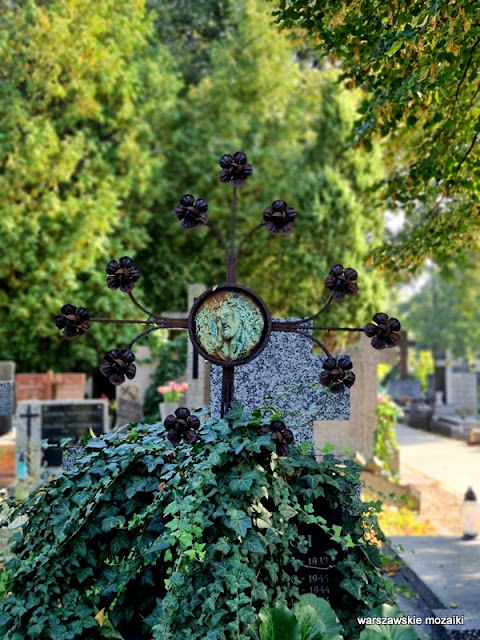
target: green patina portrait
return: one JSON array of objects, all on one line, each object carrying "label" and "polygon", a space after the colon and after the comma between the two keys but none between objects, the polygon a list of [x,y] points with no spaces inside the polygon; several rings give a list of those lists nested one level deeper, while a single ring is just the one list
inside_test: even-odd
[{"label": "green patina portrait", "polygon": [[195,316],[195,332],[197,341],[200,347],[213,359],[225,362],[235,362],[249,357],[260,343],[262,338],[265,322],[262,312],[255,300],[242,292],[226,290],[217,292],[208,297],[199,308]]}]

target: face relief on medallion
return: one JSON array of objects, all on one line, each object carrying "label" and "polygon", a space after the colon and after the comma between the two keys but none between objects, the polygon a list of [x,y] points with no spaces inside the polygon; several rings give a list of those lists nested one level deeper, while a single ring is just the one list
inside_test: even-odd
[{"label": "face relief on medallion", "polygon": [[213,292],[198,309],[195,315],[195,332],[199,346],[213,359],[225,362],[233,362],[247,358],[251,355],[262,339],[265,323],[264,317],[256,302],[243,292],[223,290],[224,291]]}]

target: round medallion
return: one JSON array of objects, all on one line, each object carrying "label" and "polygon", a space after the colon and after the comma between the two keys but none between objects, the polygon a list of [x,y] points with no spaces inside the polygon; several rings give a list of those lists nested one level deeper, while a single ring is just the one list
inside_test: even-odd
[{"label": "round medallion", "polygon": [[264,302],[256,293],[245,287],[234,284],[221,284],[209,289],[196,299],[188,317],[188,329],[190,338],[194,346],[203,357],[212,363],[223,366],[235,366],[247,363],[258,355],[266,345],[271,331],[271,321],[269,312]]}]

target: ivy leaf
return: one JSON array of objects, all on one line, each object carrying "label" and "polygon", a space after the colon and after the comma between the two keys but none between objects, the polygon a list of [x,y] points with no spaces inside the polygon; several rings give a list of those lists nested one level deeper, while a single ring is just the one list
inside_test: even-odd
[{"label": "ivy leaf", "polygon": [[128,499],[130,499],[139,491],[144,489],[146,482],[146,478],[137,476],[130,481],[126,489],[125,494]]},{"label": "ivy leaf", "polygon": [[359,579],[355,578],[346,578],[341,581],[340,586],[352,595],[353,595],[355,599],[360,600],[362,599],[362,591],[363,583]]},{"label": "ivy leaf", "polygon": [[250,532],[245,538],[242,543],[242,548],[252,553],[265,553],[266,551],[264,545],[262,544],[262,540],[259,534],[254,532]]},{"label": "ivy leaf", "polygon": [[161,539],[156,542],[150,547],[145,550],[145,553],[155,553],[169,548],[170,547],[170,543],[169,543],[164,540]]},{"label": "ivy leaf", "polygon": [[334,542],[339,543],[341,542],[341,539],[342,527],[338,525],[333,525],[332,528],[334,535],[331,536],[331,540]]},{"label": "ivy leaf", "polygon": [[229,553],[231,547],[227,540],[223,537],[222,537],[217,540],[217,542],[213,545],[213,549],[220,552],[225,554]]},{"label": "ivy leaf", "polygon": [[247,530],[252,527],[252,521],[243,510],[229,509],[226,513],[227,516],[229,516],[229,524],[236,534],[242,537],[246,535]]},{"label": "ivy leaf", "polygon": [[236,421],[243,418],[247,415],[242,406],[240,402],[233,400],[230,405],[230,409],[224,416],[226,420],[232,421]]},{"label": "ivy leaf", "polygon": [[121,516],[112,516],[105,518],[102,522],[101,527],[103,532],[106,533],[110,531],[111,529],[125,525],[125,517]]},{"label": "ivy leaf", "polygon": [[90,439],[86,445],[85,444],[86,449],[91,449],[98,450],[106,448],[108,443],[102,438],[94,438]]},{"label": "ivy leaf", "polygon": [[247,491],[251,488],[253,482],[253,478],[246,476],[241,476],[237,478],[232,479],[229,484],[230,489],[234,495],[239,495]]},{"label": "ivy leaf", "polygon": [[296,515],[297,515],[298,511],[292,507],[287,503],[282,503],[279,507],[278,509],[283,518],[287,520],[290,519]]}]

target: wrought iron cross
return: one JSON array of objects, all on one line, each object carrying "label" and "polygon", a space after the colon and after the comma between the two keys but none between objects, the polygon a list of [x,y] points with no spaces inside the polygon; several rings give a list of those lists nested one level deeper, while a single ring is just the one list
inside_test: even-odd
[{"label": "wrought iron cross", "polygon": [[123,350],[114,349],[108,352],[99,370],[116,386],[135,376],[134,355],[131,350],[136,341],[158,329],[182,329],[187,331],[196,352],[212,363],[221,366],[223,371],[221,417],[225,414],[233,400],[235,367],[243,365],[257,357],[265,347],[272,331],[296,333],[318,344],[327,356],[319,377],[320,383],[336,394],[353,385],[355,378],[349,357],[338,358],[332,357],[325,345],[308,332],[312,330],[362,332],[372,339],[372,346],[377,349],[389,348],[399,344],[400,322],[384,313],[378,313],[363,327],[324,327],[310,324],[324,312],[333,300],[343,301],[345,295],[354,296],[358,291],[356,270],[344,267],[340,264],[333,265],[325,281],[329,296],[322,308],[312,315],[290,322],[274,322],[265,303],[255,291],[236,283],[237,263],[243,246],[254,233],[263,227],[271,234],[288,235],[293,229],[296,211],[282,200],[277,200],[263,210],[263,219],[236,244],[237,189],[243,186],[253,171],[243,151],[233,155],[227,154],[220,158],[219,181],[233,185],[231,212],[230,235],[228,242],[207,217],[208,203],[189,194],[183,195],[174,213],[186,231],[199,226],[207,226],[217,238],[225,254],[226,281],[207,290],[194,301],[187,318],[165,318],[147,309],[137,301],[132,292],[142,274],[129,257],[110,261],[106,268],[108,288],[126,292],[134,305],[148,316],[147,320],[124,320],[105,318],[92,318],[86,309],[68,304],[63,306],[60,315],[55,318],[55,324],[67,339],[73,339],[88,332],[90,322],[140,324],[150,326],[135,337]]}]

